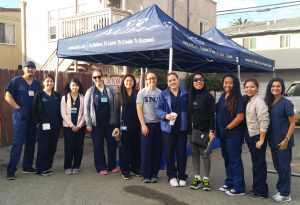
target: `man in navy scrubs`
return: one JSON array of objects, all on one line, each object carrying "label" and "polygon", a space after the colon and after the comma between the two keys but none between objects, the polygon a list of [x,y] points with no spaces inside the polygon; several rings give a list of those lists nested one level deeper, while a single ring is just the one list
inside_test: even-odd
[{"label": "man in navy scrubs", "polygon": [[31,61],[27,61],[24,65],[23,72],[23,76],[18,76],[13,78],[9,83],[6,89],[5,99],[8,104],[14,109],[12,118],[13,124],[13,144],[10,153],[10,160],[7,169],[7,180],[15,180],[15,174],[21,155],[23,144],[25,144],[24,152],[23,165],[23,169],[22,173],[36,173],[36,170],[32,167],[33,163],[34,153],[36,138],[36,128],[34,124],[32,119],[32,115],[33,97],[35,93],[41,89],[40,83],[34,79],[34,75],[36,71],[35,63]]}]

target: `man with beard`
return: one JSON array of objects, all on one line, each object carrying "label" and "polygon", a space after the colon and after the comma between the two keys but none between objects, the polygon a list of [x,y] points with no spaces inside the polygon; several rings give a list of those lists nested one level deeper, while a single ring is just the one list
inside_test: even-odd
[{"label": "man with beard", "polygon": [[15,174],[21,155],[23,144],[25,144],[24,152],[23,165],[23,169],[22,173],[36,173],[36,170],[32,166],[33,162],[35,145],[36,139],[36,127],[33,122],[32,116],[33,98],[35,92],[41,90],[41,86],[39,82],[33,78],[36,71],[35,63],[31,61],[27,61],[24,65],[23,72],[23,76],[18,76],[13,78],[8,85],[6,89],[5,99],[8,104],[13,108],[13,114],[12,118],[13,126],[13,144],[10,153],[10,160],[7,169],[7,180],[15,180]]}]

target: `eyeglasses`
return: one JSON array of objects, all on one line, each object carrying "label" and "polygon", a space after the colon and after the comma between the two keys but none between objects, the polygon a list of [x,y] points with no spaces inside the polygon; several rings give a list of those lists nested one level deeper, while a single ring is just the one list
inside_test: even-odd
[{"label": "eyeglasses", "polygon": [[148,78],[145,80],[156,80],[156,77],[150,77],[152,78]]},{"label": "eyeglasses", "polygon": [[102,76],[100,75],[98,76],[94,76],[92,77],[95,81],[98,77],[98,79],[101,79]]},{"label": "eyeglasses", "polygon": [[197,81],[204,82],[204,78],[200,77],[202,78],[195,78],[194,77],[193,82],[199,82]]}]

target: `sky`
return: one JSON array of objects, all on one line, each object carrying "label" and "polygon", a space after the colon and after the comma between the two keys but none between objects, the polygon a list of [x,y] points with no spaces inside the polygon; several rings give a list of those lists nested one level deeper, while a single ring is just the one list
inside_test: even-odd
[{"label": "sky", "polygon": [[[225,10],[234,9],[244,8],[258,6],[274,4],[290,2],[297,2],[294,4],[298,4],[298,6],[282,8],[280,9],[271,9],[270,11],[260,12],[246,12],[238,14],[231,14],[221,15],[217,13],[217,27],[222,28],[230,26],[233,21],[238,18],[247,19],[253,22],[262,21],[272,20],[286,18],[290,18],[300,16],[300,0],[213,0],[217,2],[217,11],[221,11]],[[0,7],[11,8],[20,8],[20,0],[0,0]],[[263,7],[266,8],[271,8],[275,6]],[[198,1],[196,0],[189,0],[192,1]],[[275,7],[279,7],[279,5]]]},{"label": "sky", "polygon": [[[298,4],[298,6],[288,7],[284,8],[272,9],[270,11],[258,12],[257,11],[253,12],[246,12],[238,14],[232,14],[220,15],[220,13],[217,13],[217,28],[223,28],[229,26],[234,20],[239,18],[246,19],[252,21],[263,21],[279,19],[288,18],[292,18],[300,15],[300,1],[294,0],[215,0],[217,3],[217,11],[221,11],[225,10],[252,7],[266,5],[282,3],[291,2],[296,2],[293,4]],[[271,8],[283,6],[287,5],[279,5],[275,6],[262,7],[265,8]],[[263,8],[258,8],[261,9]]]}]

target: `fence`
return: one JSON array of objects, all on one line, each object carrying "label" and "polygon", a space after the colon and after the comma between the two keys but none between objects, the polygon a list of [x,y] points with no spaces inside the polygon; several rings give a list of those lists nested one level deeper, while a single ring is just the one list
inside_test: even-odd
[{"label": "fence", "polygon": [[[6,102],[4,98],[5,94],[6,87],[10,81],[13,77],[23,75],[22,71],[15,70],[5,69],[0,68],[0,146],[6,146],[12,144],[12,110],[10,106]],[[62,94],[65,85],[70,78],[75,78],[79,79],[83,86],[85,92],[87,88],[91,86],[92,81],[91,80],[91,75],[83,73],[59,73],[58,78],[58,92]],[[35,78],[41,82],[42,82],[44,76],[50,72],[44,71],[36,71]],[[54,73],[52,73],[54,77]]]}]

